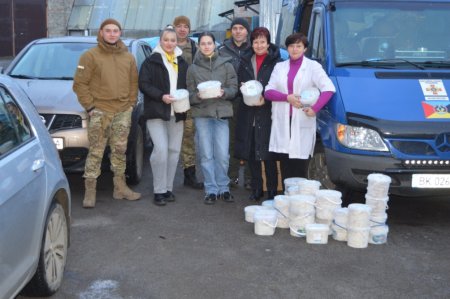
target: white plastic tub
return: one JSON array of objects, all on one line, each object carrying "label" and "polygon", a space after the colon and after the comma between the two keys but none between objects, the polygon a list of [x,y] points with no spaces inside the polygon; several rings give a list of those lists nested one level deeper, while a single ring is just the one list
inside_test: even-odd
[{"label": "white plastic tub", "polygon": [[254,231],[256,235],[266,236],[270,236],[274,234],[275,233],[275,229],[277,226],[277,212],[274,210],[260,210],[255,212],[254,217]]},{"label": "white plastic tub", "polygon": [[271,210],[276,211],[272,208],[274,207],[269,207],[257,205],[251,205],[244,208],[245,217],[245,221],[252,223],[254,222],[254,214],[257,212],[255,211],[266,210]]},{"label": "white plastic tub", "polygon": [[303,90],[300,95],[300,101],[303,106],[308,107],[315,104],[317,101],[320,95],[320,93],[319,89],[312,87],[311,87]]},{"label": "white plastic tub", "polygon": [[362,228],[349,228],[348,226],[347,231],[347,245],[354,248],[365,248],[368,246],[369,238],[370,227]]},{"label": "white plastic tub", "polygon": [[174,111],[177,113],[183,113],[189,110],[190,108],[189,96],[189,92],[187,90],[183,89],[179,89],[174,92],[173,92],[172,96],[174,97],[174,102],[172,103]]},{"label": "white plastic tub", "polygon": [[284,195],[276,195],[274,199],[274,207],[278,212],[278,220],[277,227],[282,228],[289,228],[289,197]]},{"label": "white plastic tub", "polygon": [[348,211],[347,228],[356,228],[365,228],[370,226],[370,223],[371,207],[365,204],[354,203],[349,205],[348,206]]},{"label": "white plastic tub", "polygon": [[323,189],[325,190],[320,190],[316,191],[315,195],[316,199],[316,217],[323,219],[333,220],[334,214],[333,214],[335,209],[341,208],[342,201],[341,196],[342,198],[342,193],[338,191],[332,190],[327,190]]},{"label": "white plastic tub", "polygon": [[368,194],[366,194],[365,197],[365,203],[371,207],[372,209],[372,213],[384,213],[388,208],[388,203],[389,197],[375,197]]},{"label": "white plastic tub", "polygon": [[242,84],[240,88],[241,91],[243,96],[243,100],[246,105],[251,106],[255,106],[259,104],[260,102],[260,98],[262,94],[263,88],[262,84],[259,81],[255,80],[251,80]]},{"label": "white plastic tub", "polygon": [[313,180],[304,180],[299,182],[300,190],[300,194],[313,195],[320,189],[321,184],[319,181]]},{"label": "white plastic tub", "polygon": [[335,224],[337,223],[332,223],[331,225],[332,235],[333,239],[339,241],[347,241],[347,230],[345,227]]},{"label": "white plastic tub", "polygon": [[377,173],[373,173],[368,175],[367,180],[368,178],[367,194],[368,194],[375,197],[386,197],[388,196],[389,188],[391,182],[391,178],[388,176],[383,174]]},{"label": "white plastic tub", "polygon": [[199,95],[201,99],[218,98],[216,97],[220,96],[221,82],[219,81],[206,81],[199,84],[198,84],[197,88],[199,91]]},{"label": "white plastic tub", "polygon": [[389,230],[389,227],[386,225],[375,225],[377,226],[373,226],[370,228],[369,237],[369,243],[372,244],[384,244],[387,242],[387,238]]},{"label": "white plastic tub", "polygon": [[328,235],[329,227],[324,224],[320,224],[315,223],[311,224],[307,224],[305,227],[306,235],[306,242],[310,244],[327,244],[328,240]]},{"label": "white plastic tub", "polygon": [[290,231],[290,235],[296,237],[304,237],[306,234],[306,228],[305,230],[306,225],[314,223],[315,219],[314,213],[309,213],[311,214],[306,214],[299,216],[295,218],[291,218],[289,222]]}]

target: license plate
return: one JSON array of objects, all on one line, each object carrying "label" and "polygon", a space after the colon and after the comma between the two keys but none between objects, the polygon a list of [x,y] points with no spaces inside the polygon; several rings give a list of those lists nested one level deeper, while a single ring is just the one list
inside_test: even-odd
[{"label": "license plate", "polygon": [[450,174],[413,174],[412,177],[412,187],[415,188],[450,188]]},{"label": "license plate", "polygon": [[53,141],[55,145],[58,150],[62,150],[64,147],[64,142],[63,138],[53,138]]}]

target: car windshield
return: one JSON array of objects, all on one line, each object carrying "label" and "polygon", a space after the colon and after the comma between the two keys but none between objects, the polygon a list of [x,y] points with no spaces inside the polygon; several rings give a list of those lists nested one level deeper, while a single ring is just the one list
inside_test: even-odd
[{"label": "car windshield", "polygon": [[53,79],[72,80],[80,57],[86,50],[96,45],[93,43],[47,43],[43,44],[35,44],[28,49],[28,50],[21,58],[10,72],[9,75],[13,77],[23,78],[46,79]]},{"label": "car windshield", "polygon": [[412,68],[419,65],[427,67],[448,68],[450,61],[450,35],[447,28],[450,28],[450,5],[446,3],[439,3],[421,2],[417,3],[403,2],[389,2],[383,1],[382,3],[353,1],[349,2],[336,3],[336,8],[331,18],[331,26],[333,33],[333,46],[335,63],[342,64],[369,65],[377,64],[395,67],[399,65]]}]

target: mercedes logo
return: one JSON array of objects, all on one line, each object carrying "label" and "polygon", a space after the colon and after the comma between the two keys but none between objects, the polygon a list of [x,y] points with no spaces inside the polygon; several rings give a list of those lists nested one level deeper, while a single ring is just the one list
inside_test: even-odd
[{"label": "mercedes logo", "polygon": [[450,150],[450,133],[442,133],[438,135],[435,141],[436,146],[439,151],[444,152],[449,152]]}]

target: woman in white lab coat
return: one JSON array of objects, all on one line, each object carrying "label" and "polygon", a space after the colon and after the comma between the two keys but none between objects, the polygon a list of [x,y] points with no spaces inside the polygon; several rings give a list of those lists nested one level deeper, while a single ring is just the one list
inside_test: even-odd
[{"label": "woman in white lab coat", "polygon": [[[303,56],[309,44],[306,36],[301,33],[296,33],[287,37],[285,43],[290,59],[279,63],[275,66],[265,90],[265,98],[272,101],[272,123],[269,147],[269,151],[279,153],[282,178],[297,177],[306,177],[309,159],[314,151],[316,131],[316,115],[331,98],[335,91],[335,87],[319,63]],[[310,106],[303,105],[300,96],[302,92],[315,87],[320,91],[320,95],[316,103]]]}]

